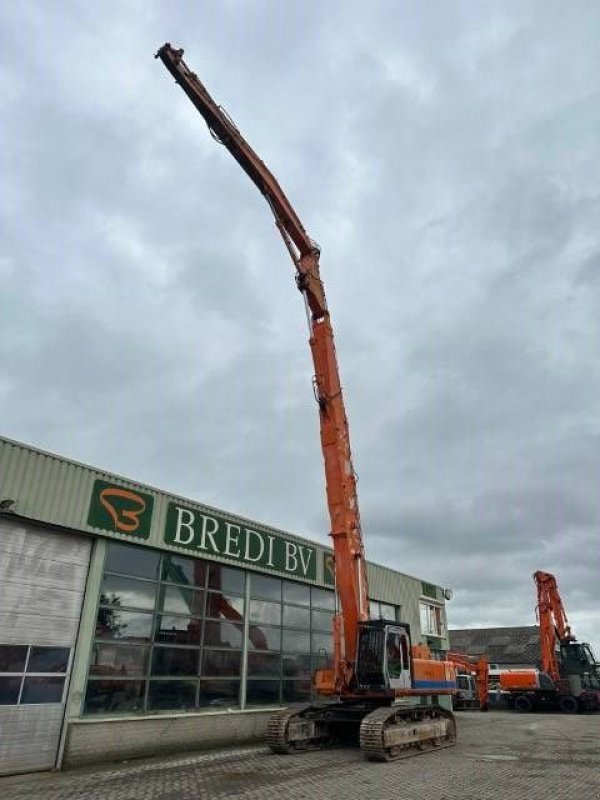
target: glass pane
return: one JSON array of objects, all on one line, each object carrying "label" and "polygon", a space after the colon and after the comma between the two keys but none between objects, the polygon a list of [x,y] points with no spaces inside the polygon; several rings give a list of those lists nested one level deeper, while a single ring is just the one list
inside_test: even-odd
[{"label": "glass pane", "polygon": [[310,634],[302,632],[283,629],[283,641],[282,648],[284,652],[301,653],[310,653],[311,645],[310,638]]},{"label": "glass pane", "polygon": [[285,655],[283,658],[283,675],[287,677],[296,677],[311,678],[312,674],[311,657],[307,655],[297,655],[293,656]]},{"label": "glass pane", "polygon": [[202,679],[200,683],[199,705],[216,709],[227,707],[239,707],[239,702],[240,682],[235,680],[233,681],[212,680]]},{"label": "glass pane", "polygon": [[251,597],[257,597],[275,600],[281,602],[282,583],[281,579],[270,577],[264,575],[252,574],[250,580],[250,587]]},{"label": "glass pane", "polygon": [[374,600],[369,600],[369,615],[370,619],[377,619],[381,618],[381,614],[380,603]]},{"label": "glass pane", "polygon": [[200,645],[201,641],[201,620],[197,618],[165,615],[159,615],[156,620],[155,641],[169,644],[186,645]]},{"label": "glass pane", "polygon": [[277,654],[258,652],[248,652],[248,675],[256,677],[280,677],[281,669],[281,656]]},{"label": "glass pane", "polygon": [[0,705],[15,705],[17,702],[22,678],[19,676],[10,677],[0,676]]},{"label": "glass pane", "polygon": [[161,583],[158,593],[158,597],[157,610],[177,614],[197,616],[202,616],[204,612],[204,592],[177,586],[172,586]]},{"label": "glass pane", "polygon": [[27,676],[24,681],[23,690],[21,695],[20,704],[30,704],[61,703],[65,677],[33,677]]},{"label": "glass pane", "polygon": [[107,639],[117,639],[129,641],[148,642],[151,637],[153,615],[149,613],[133,611],[124,611],[117,607],[101,607],[99,610],[95,634],[96,638]]},{"label": "glass pane", "polygon": [[280,705],[280,681],[270,680],[247,680],[247,690],[246,699],[247,705]]},{"label": "glass pane", "polygon": [[334,611],[335,609],[335,592],[315,587],[311,587],[311,602],[312,606],[328,609]]},{"label": "glass pane", "polygon": [[251,625],[249,631],[249,650],[261,650],[280,651],[281,647],[281,628],[260,627]]},{"label": "glass pane", "polygon": [[312,629],[325,632],[332,632],[332,627],[333,613],[328,611],[312,610],[311,614],[312,620]]},{"label": "glass pane", "polygon": [[195,709],[197,680],[191,681],[171,681],[151,680],[149,684],[148,707],[149,710],[186,710]]},{"label": "glass pane", "polygon": [[310,628],[310,608],[301,608],[293,606],[284,606],[283,617],[283,625],[286,627]]},{"label": "glass pane", "polygon": [[0,645],[0,672],[24,672],[28,648],[28,645]]},{"label": "glass pane", "polygon": [[102,585],[100,599],[100,604],[107,606],[125,607],[127,606],[144,609],[154,609],[156,584],[149,582],[114,576],[105,576]]},{"label": "glass pane", "polygon": [[229,596],[216,592],[209,592],[207,596],[206,617],[218,619],[222,617],[232,620],[239,620],[243,619],[244,613],[244,598],[241,597]]},{"label": "glass pane", "polygon": [[320,634],[312,634],[312,641],[311,652],[315,654],[323,655],[322,650],[325,649],[327,657],[331,657],[333,653],[333,639],[332,635]]},{"label": "glass pane", "polygon": [[84,713],[89,714],[97,713],[101,714],[114,713],[139,712],[143,709],[145,686],[145,681],[88,680],[84,708]]},{"label": "glass pane", "polygon": [[202,662],[202,675],[211,677],[228,676],[239,677],[241,674],[241,652],[212,650],[204,650]]},{"label": "glass pane", "polygon": [[159,553],[142,547],[113,543],[109,543],[107,551],[105,570],[109,572],[115,572],[140,577],[156,579],[158,570]]},{"label": "glass pane", "polygon": [[30,652],[27,668],[27,673],[49,673],[53,672],[62,673],[67,673],[70,652],[70,648],[56,647],[32,646]]},{"label": "glass pane", "polygon": [[228,622],[211,621],[207,620],[204,625],[204,646],[227,648],[228,647],[238,650],[242,648],[243,630],[243,623],[235,624]]},{"label": "glass pane", "polygon": [[250,620],[267,624],[277,625],[281,625],[281,605],[276,603],[259,600],[250,600]]},{"label": "glass pane", "polygon": [[294,604],[309,606],[310,604],[310,586],[290,581],[283,581],[283,598],[284,602]]},{"label": "glass pane", "polygon": [[199,649],[155,647],[153,651],[152,667],[151,674],[160,676],[183,675],[197,675],[199,664]]},{"label": "glass pane", "polygon": [[227,593],[231,593],[243,595],[245,592],[245,580],[246,576],[244,571],[224,566],[218,564],[210,563],[209,570],[208,585],[210,589],[215,589]]},{"label": "glass pane", "polygon": [[171,554],[163,554],[161,574],[162,580],[178,584],[197,587],[203,589],[206,585],[206,579],[208,568],[208,563],[199,559],[193,559]]},{"label": "glass pane", "polygon": [[382,603],[380,604],[381,610],[381,614],[382,618],[387,620],[396,621],[396,609],[394,605]]},{"label": "glass pane", "polygon": [[92,659],[89,670],[91,675],[128,676],[144,675],[147,671],[149,649],[145,647],[124,644],[94,643],[92,651]]},{"label": "glass pane", "polygon": [[311,695],[311,684],[310,680],[304,680],[300,681],[295,680],[291,681],[283,681],[282,686],[282,695],[283,703],[292,703],[310,701]]}]

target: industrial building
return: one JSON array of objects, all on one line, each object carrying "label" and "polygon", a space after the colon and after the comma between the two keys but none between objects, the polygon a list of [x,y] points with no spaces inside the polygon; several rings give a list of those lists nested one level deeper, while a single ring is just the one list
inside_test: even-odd
[{"label": "industrial building", "polygon": [[474,656],[486,656],[492,671],[503,669],[520,668],[538,668],[541,660],[540,633],[538,625],[531,626],[512,626],[485,628],[451,629],[448,633],[451,650]]},{"label": "industrial building", "polygon": [[[313,697],[311,673],[332,655],[331,621],[336,605],[332,551],[325,546],[286,532],[92,468],[0,437],[0,731],[0,775],[248,741],[262,736],[272,709]],[[410,625],[413,643],[424,642],[441,654],[448,646],[443,588],[379,565],[368,564],[371,616],[400,620]]]}]

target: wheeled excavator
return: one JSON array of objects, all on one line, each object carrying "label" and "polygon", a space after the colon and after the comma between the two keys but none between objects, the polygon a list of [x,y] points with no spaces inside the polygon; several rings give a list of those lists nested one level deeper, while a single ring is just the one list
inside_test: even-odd
[{"label": "wheeled excavator", "polygon": [[242,135],[235,125],[183,60],[183,51],[166,43],[156,54],[204,119],[213,138],[227,149],[265,198],[294,265],[296,284],[304,299],[314,371],[313,383],[320,424],[320,437],[325,470],[327,500],[334,551],[336,590],[341,609],[333,618],[333,666],[317,671],[313,679],[318,693],[329,698],[327,702],[299,707],[290,707],[274,714],[268,724],[267,742],[274,753],[285,753],[356,739],[368,760],[388,761],[453,745],[457,736],[454,715],[436,702],[439,695],[451,695],[456,691],[455,670],[451,662],[429,659],[418,644],[412,645],[409,625],[391,620],[370,620],[366,563],[349,435],[330,314],[320,273],[320,248],[309,236],[278,182]]}]

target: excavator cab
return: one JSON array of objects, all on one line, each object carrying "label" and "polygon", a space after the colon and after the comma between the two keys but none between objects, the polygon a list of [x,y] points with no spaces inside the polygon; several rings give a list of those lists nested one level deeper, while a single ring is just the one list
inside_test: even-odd
[{"label": "excavator cab", "polygon": [[385,692],[386,690],[407,689],[411,687],[411,657],[410,626],[380,619],[359,623],[356,674],[359,690]]}]

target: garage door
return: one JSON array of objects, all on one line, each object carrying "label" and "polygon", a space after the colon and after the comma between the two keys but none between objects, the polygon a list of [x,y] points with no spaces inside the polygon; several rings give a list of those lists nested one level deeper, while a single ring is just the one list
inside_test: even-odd
[{"label": "garage door", "polygon": [[5,516],[0,521],[0,774],[5,774],[53,768],[56,764],[64,713],[66,695],[81,611],[91,548],[91,539],[24,525]]}]

